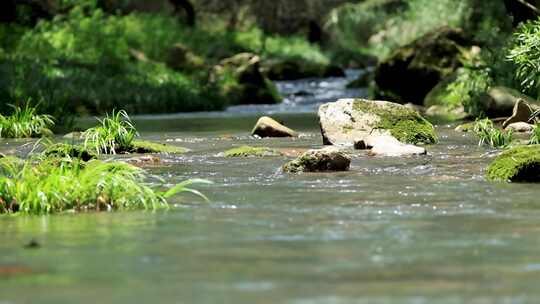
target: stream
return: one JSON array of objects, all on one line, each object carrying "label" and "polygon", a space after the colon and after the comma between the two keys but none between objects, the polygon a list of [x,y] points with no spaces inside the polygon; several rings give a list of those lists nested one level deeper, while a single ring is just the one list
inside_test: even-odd
[{"label": "stream", "polygon": [[[193,152],[178,156],[163,156],[161,165],[147,169],[173,184],[191,178],[209,179],[216,184],[196,187],[212,200],[208,203],[191,196],[180,196],[171,200],[172,210],[156,212],[128,212],[0,217],[0,304],[23,303],[269,303],[306,304],[385,303],[536,303],[540,295],[537,285],[540,279],[540,187],[535,185],[491,183],[484,179],[484,170],[496,154],[478,145],[473,135],[454,132],[455,125],[437,125],[441,144],[428,147],[429,156],[409,158],[370,157],[361,151],[353,157],[350,172],[291,175],[280,173],[279,168],[291,158],[283,157],[225,159],[216,155],[223,151],[244,144],[302,150],[323,146],[316,114],[317,105],[342,97],[365,96],[366,90],[345,90],[347,78],[332,78],[277,83],[286,98],[283,104],[270,106],[238,106],[223,112],[138,116],[134,120],[143,138],[186,147]],[[270,114],[302,134],[296,139],[253,139],[249,133],[260,114]],[[25,141],[0,141],[0,152],[26,150]],[[38,249],[24,248],[31,239],[42,244]],[[86,127],[93,125],[92,119],[82,119],[79,125]],[[360,72],[351,70],[347,77],[353,78]]]}]

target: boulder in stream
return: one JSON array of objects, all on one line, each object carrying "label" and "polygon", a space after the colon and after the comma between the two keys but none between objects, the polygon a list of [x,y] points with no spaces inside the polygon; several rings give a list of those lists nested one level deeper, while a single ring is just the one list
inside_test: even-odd
[{"label": "boulder in stream", "polygon": [[400,142],[394,137],[390,135],[371,135],[360,141],[355,142],[355,148],[360,149],[370,149],[369,154],[376,156],[381,156],[396,157],[418,155],[426,155],[427,153],[425,148],[409,144],[405,144]]},{"label": "boulder in stream", "polygon": [[521,182],[532,182],[536,183],[540,182],[540,145],[530,145],[528,146],[521,146],[515,147],[504,152],[491,163],[487,170],[487,178],[492,181]]},{"label": "boulder in stream", "polygon": [[262,137],[260,138],[275,137],[294,137],[298,136],[298,133],[291,129],[285,126],[273,119],[266,116],[262,116],[257,122],[255,126],[252,131],[252,135]]},{"label": "boulder in stream", "polygon": [[350,167],[351,158],[338,148],[334,147],[325,147],[327,148],[319,149],[309,150],[296,159],[286,164],[282,167],[283,171],[288,173],[317,172],[348,171]]},{"label": "boulder in stream", "polygon": [[370,135],[391,135],[401,142],[409,144],[433,144],[437,142],[437,137],[433,125],[426,120],[417,112],[405,106],[385,101],[378,101],[362,99],[341,99],[336,102],[324,104],[320,107],[318,112],[320,125],[324,143],[328,145],[354,145],[354,142],[362,140],[366,138]]}]

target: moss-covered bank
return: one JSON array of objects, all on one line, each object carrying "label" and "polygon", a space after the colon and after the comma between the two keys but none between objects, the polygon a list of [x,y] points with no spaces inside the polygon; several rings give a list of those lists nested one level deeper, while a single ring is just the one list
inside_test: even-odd
[{"label": "moss-covered bank", "polygon": [[487,178],[492,181],[525,182],[540,182],[540,145],[532,145],[530,146],[522,146],[516,147],[504,152],[491,163],[487,170]]}]

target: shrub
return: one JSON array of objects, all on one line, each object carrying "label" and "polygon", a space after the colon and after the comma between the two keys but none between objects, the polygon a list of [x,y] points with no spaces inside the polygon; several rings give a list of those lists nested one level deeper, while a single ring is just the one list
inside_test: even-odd
[{"label": "shrub", "polygon": [[190,192],[205,198],[201,193],[187,187],[194,183],[208,182],[200,180],[191,180],[177,185],[164,192],[159,191],[144,182],[149,177],[144,170],[125,163],[93,160],[82,165],[80,160],[75,159],[68,161],[46,161],[36,164],[31,161],[26,161],[17,171],[0,162],[0,170],[8,173],[0,178],[0,213],[12,213],[39,214],[69,211],[88,211],[148,209],[152,210],[168,208],[167,199],[179,193]]},{"label": "shrub", "polygon": [[54,125],[54,121],[52,117],[48,115],[36,115],[36,108],[27,104],[23,107],[12,106],[13,114],[5,116],[0,114],[0,138],[32,138],[52,135],[50,128]]},{"label": "shrub", "polygon": [[540,97],[540,19],[522,24],[515,33],[514,36],[513,43],[509,51],[508,59],[516,66],[515,77],[519,82],[523,92],[537,98]]}]

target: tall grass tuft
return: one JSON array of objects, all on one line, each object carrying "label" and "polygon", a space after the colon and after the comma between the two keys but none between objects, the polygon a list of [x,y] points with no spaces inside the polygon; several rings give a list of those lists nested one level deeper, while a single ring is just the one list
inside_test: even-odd
[{"label": "tall grass tuft", "polygon": [[18,107],[10,105],[13,109],[13,114],[5,116],[0,114],[0,138],[32,138],[48,136],[52,135],[51,127],[54,126],[54,119],[49,115],[40,115],[36,114],[36,108],[27,104],[23,107]]},{"label": "tall grass tuft", "polygon": [[139,135],[126,111],[121,110],[119,111],[113,111],[111,115],[108,114],[104,119],[99,119],[100,125],[96,127],[86,130],[82,135],[85,140],[84,144],[85,148],[93,151],[97,154],[115,154],[129,151],[133,146],[133,140]]},{"label": "tall grass tuft", "polygon": [[505,131],[497,129],[494,125],[492,121],[486,118],[486,119],[477,120],[474,126],[474,132],[479,138],[479,145],[488,145],[495,148],[505,148],[509,146],[513,140],[513,135],[512,131]]},{"label": "tall grass tuft", "polygon": [[158,191],[152,186],[146,183],[149,176],[144,170],[125,163],[94,160],[84,163],[77,159],[66,158],[62,159],[50,159],[36,164],[32,161],[0,161],[0,171],[5,175],[0,178],[0,213],[47,214],[68,211],[105,211],[142,209],[149,210],[167,209],[169,206],[166,200],[179,193],[188,192],[206,199],[204,195],[188,186],[194,183],[210,183],[202,180],[191,180],[177,185],[164,192]]}]

